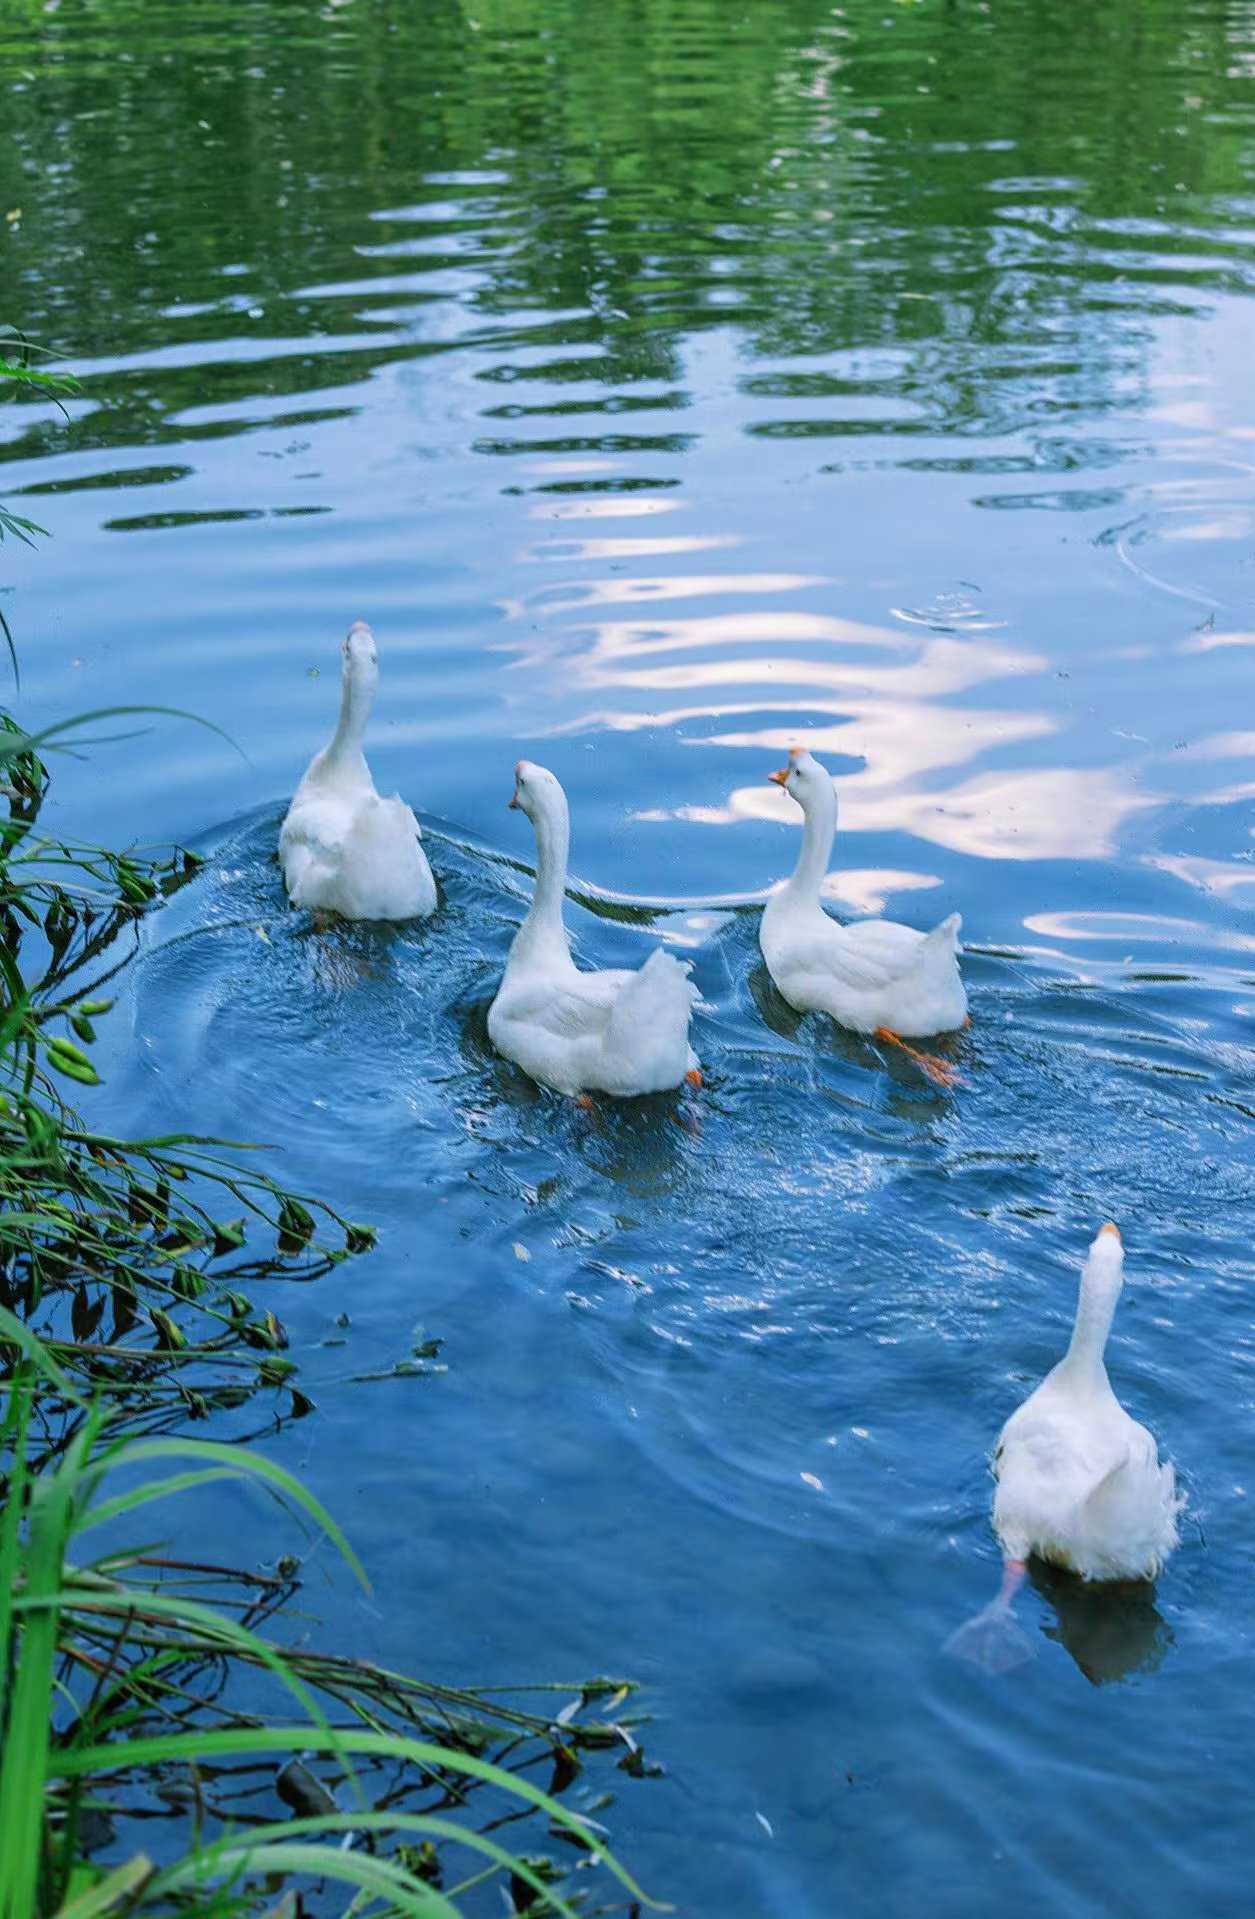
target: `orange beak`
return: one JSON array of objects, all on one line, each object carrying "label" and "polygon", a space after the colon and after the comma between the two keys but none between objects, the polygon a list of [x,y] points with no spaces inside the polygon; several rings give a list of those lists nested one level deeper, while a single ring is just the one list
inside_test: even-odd
[{"label": "orange beak", "polygon": [[1104,1235],[1113,1235],[1118,1241],[1122,1241],[1122,1236],[1117,1225],[1112,1222],[1107,1222],[1100,1228],[1100,1237]]},{"label": "orange beak", "polygon": [[783,787],[787,785],[790,769],[786,767],[771,772],[768,776],[769,780]]}]

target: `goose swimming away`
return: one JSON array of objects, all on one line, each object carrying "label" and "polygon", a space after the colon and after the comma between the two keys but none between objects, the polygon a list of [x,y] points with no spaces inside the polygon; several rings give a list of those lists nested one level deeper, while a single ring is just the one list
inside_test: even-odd
[{"label": "goose swimming away", "polygon": [[843,926],[824,911],[820,895],[836,830],[837,802],[833,781],[823,766],[806,749],[794,748],[787,766],[769,775],[801,806],[804,817],[802,846],[793,876],[768,899],[760,924],[760,944],[771,978],[794,1010],[826,1012],[842,1026],[875,1037],[908,1053],[929,1077],[942,1084],[954,1083],[954,1069],[905,1045],[906,1039],[949,1032],[967,1024],[967,1000],[957,962],[960,915],[952,914],[926,935],[893,921],[870,919]]},{"label": "goose swimming away", "polygon": [[1011,1608],[1031,1554],[1090,1581],[1145,1581],[1155,1578],[1177,1543],[1177,1517],[1180,1507],[1172,1464],[1160,1464],[1155,1438],[1123,1409],[1110,1386],[1103,1355],[1123,1282],[1124,1249],[1118,1227],[1108,1222],[1092,1242],[1082,1274],[1075,1324],[1067,1353],[1004,1425],[991,1464],[997,1484],[992,1520],[1004,1554],[1004,1574],[998,1598],[950,1637],[946,1649],[991,1671],[1002,1671],[1033,1655],[1035,1648],[1011,1617]]},{"label": "goose swimming away", "polygon": [[347,919],[397,921],[429,916],[436,907],[436,889],[415,816],[398,795],[383,799],[376,791],[363,751],[363,742],[378,684],[378,655],[371,627],[357,620],[343,642],[341,707],[338,725],[330,743],[315,756],[297,788],[280,832],[279,857],[287,890],[294,906],[335,913]]},{"label": "goose swimming away", "polygon": [[594,1091],[624,1097],[701,1084],[701,1075],[687,1035],[695,995],[687,964],[658,948],[639,970],[580,971],[573,962],[562,916],[569,848],[569,811],[564,791],[552,771],[526,761],[518,762],[512,808],[523,810],[535,828],[538,857],[533,904],[512,942],[502,982],[488,1016],[489,1036],[497,1049],[535,1079],[561,1093],[578,1097]]}]

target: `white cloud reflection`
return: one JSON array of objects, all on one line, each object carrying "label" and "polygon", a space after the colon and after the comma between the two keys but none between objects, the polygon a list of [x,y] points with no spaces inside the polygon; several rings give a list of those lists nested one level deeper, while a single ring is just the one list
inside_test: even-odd
[{"label": "white cloud reflection", "polygon": [[[880,624],[796,605],[797,594],[839,598],[839,583],[796,574],[726,570],[677,574],[613,572],[563,581],[526,601],[530,630],[518,649],[518,662],[591,697],[588,710],[558,723],[562,733],[669,731],[690,747],[743,753],[750,783],[735,785],[721,802],[702,797],[637,816],[716,826],[761,819],[800,825],[798,810],[765,776],[792,744],[805,743],[836,767],[843,830],[902,834],[972,857],[997,860],[1098,859],[1111,855],[1125,821],[1158,801],[1138,785],[1132,767],[975,766],[1058,734],[1064,723],[1052,697],[1049,710],[1003,703],[963,704],[974,689],[1042,675],[1050,664],[983,619],[981,629],[943,632],[921,626]],[[893,891],[936,883],[933,877],[894,869],[850,868],[833,895],[856,910],[879,911]],[[626,618],[582,617],[620,603],[646,600],[658,606]],[[620,534],[613,546],[621,562],[653,556],[648,538],[626,549]],[[603,503],[610,514],[670,503],[619,497]],[[609,543],[587,542],[579,558],[610,561]],[[679,614],[672,602],[700,598],[702,610]],[[558,562],[569,556],[558,537],[548,547]],[[722,595],[736,599],[725,611],[710,607]]]},{"label": "white cloud reflection", "polygon": [[[901,831],[968,856],[1000,860],[1095,859],[1109,856],[1123,820],[1158,801],[1133,789],[1115,769],[1047,769],[994,771],[951,788],[920,793],[890,791],[877,796],[848,799],[850,783],[838,780],[839,826],[851,831]],[[734,789],[723,807],[678,807],[674,816],[707,824],[731,824],[746,820],[771,820],[800,826],[799,810],[778,787],[769,784]]]}]

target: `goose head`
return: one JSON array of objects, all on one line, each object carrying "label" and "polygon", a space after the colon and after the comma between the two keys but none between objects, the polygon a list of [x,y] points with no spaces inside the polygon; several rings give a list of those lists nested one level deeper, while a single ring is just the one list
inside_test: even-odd
[{"label": "goose head", "polygon": [[788,765],[775,771],[768,776],[771,781],[779,785],[807,812],[818,805],[827,808],[835,802],[835,794],[831,778],[821,763],[806,748],[796,747],[790,751]]},{"label": "goose head", "polygon": [[367,692],[373,692],[378,682],[378,653],[372,629],[363,621],[357,620],[350,628],[342,644],[342,677],[345,685]]},{"label": "goose head", "polygon": [[1101,1227],[1091,1244],[1086,1262],[1085,1277],[1087,1289],[1114,1300],[1118,1297],[1123,1285],[1124,1248],[1119,1228],[1109,1221]]},{"label": "goose head", "polygon": [[515,770],[515,788],[513,796],[508,803],[509,808],[523,811],[535,825],[542,820],[566,814],[565,797],[560,783],[554,774],[546,768],[526,760],[518,760]]},{"label": "goose head", "polygon": [[1081,1277],[1074,1327],[1067,1355],[1068,1373],[1090,1382],[1101,1372],[1103,1354],[1123,1283],[1124,1248],[1118,1228],[1110,1223],[1104,1225],[1091,1243]]}]

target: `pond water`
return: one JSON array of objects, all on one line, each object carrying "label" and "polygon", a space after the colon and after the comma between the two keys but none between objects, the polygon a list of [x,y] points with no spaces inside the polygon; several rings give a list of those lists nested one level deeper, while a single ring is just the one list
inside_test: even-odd
[{"label": "pond water", "polygon": [[[212,859],[150,929],[115,1028],[101,1115],[139,1131],[179,1124],[274,1144],[282,1173],[381,1228],[378,1252],[275,1299],[318,1410],[271,1442],[345,1521],[375,1581],[370,1601],[314,1578],[311,1630],[394,1664],[484,1681],[627,1672],[642,1680],[666,1779],[626,1789],[608,1818],[646,1886],[692,1915],[1169,1915],[1249,1912],[1251,1760],[1255,905],[1255,8],[1249,0],[726,4],[726,0],[331,0],[68,0],[7,8],[0,30],[0,314],[68,352],[83,398],[0,412],[0,494],[56,535],[36,554],[4,552],[27,719],[146,699],[223,725],[242,751],[175,721],[58,771],[56,820],[109,838],[184,838]],[[1002,1420],[1067,1339],[1082,1248],[1105,1217],[1124,1225],[1130,1274],[1109,1356],[1116,1388],[1177,1464],[1191,1503],[1180,1550],[1154,1592],[1087,1593],[1041,1580],[1020,1603],[1039,1658],[997,1681],[946,1660],[941,1644],[997,1583],[985,1456]],[[560,773],[574,811],[572,931],[585,964],[637,963],[660,938],[694,962],[706,1087],[691,1129],[661,1100],[581,1116],[492,1058],[484,1013],[528,892],[529,830],[505,805],[520,751]],[[927,924],[961,911],[974,1022],[949,1096],[864,1042],[790,1015],[764,980],[756,910],[796,856],[798,816],[764,776],[801,739],[841,777],[833,908]],[[272,849],[287,794],[331,725],[341,633],[359,615],[375,625],[384,673],[370,751],[377,780],[421,811],[444,903],[427,927],[319,933],[286,911]],[[223,1501],[202,1515],[203,1545],[238,1546],[240,1510]],[[433,1337],[446,1372],[406,1364]]]}]

